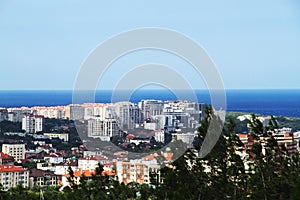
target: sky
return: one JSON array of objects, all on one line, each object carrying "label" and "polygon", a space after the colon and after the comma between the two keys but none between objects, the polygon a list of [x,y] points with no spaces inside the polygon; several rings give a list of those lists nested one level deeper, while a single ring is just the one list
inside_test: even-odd
[{"label": "sky", "polygon": [[[225,89],[300,89],[300,4],[297,0],[235,1],[202,1],[196,0],[192,1],[156,0],[147,1],[143,0],[119,1],[81,1],[77,0],[67,1],[57,0],[33,1],[0,0],[0,90],[66,90],[73,89],[76,78],[83,63],[98,45],[115,35],[133,29],[147,27],[155,27],[174,30],[191,38],[203,47],[216,66],[223,81]],[[150,63],[161,63],[169,66],[181,74],[196,89],[206,89],[205,80],[191,71],[191,66],[176,56],[163,52],[147,50],[124,56],[112,64],[99,81],[102,88],[113,88],[122,77],[135,66]]]}]

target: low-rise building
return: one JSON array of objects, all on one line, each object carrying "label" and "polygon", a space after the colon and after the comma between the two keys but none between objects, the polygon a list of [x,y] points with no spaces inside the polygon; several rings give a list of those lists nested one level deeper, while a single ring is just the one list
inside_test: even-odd
[{"label": "low-rise building", "polygon": [[56,168],[56,165],[53,163],[45,162],[41,162],[43,163],[37,163],[37,169],[40,169],[44,171],[50,171],[54,172]]},{"label": "low-rise building", "polygon": [[30,151],[26,151],[25,154],[25,159],[29,159],[34,161],[38,161],[43,160],[45,155],[46,155],[46,152],[42,150],[28,150]]},{"label": "low-rise building", "polygon": [[44,136],[48,136],[50,138],[48,139],[58,138],[63,141],[66,142],[70,141],[69,140],[69,134],[67,133],[44,133]]},{"label": "low-rise building", "polygon": [[[285,146],[286,149],[289,155],[291,155],[298,150],[299,146],[299,140],[298,136],[293,133],[292,133],[290,128],[283,128],[281,129],[277,129],[273,131],[272,135],[275,139],[280,147]],[[240,140],[243,142],[244,146],[245,153],[247,149],[251,149],[254,143],[256,142],[260,142],[262,146],[262,152],[264,155],[265,151],[265,147],[268,137],[261,136],[257,139],[256,139],[250,134],[242,133],[244,134],[237,134]]]},{"label": "low-rise building", "polygon": [[103,154],[103,152],[99,150],[100,151],[91,151],[85,150],[87,151],[83,151],[83,157],[92,156],[99,156]]},{"label": "low-rise building", "polygon": [[[74,183],[78,185],[80,184],[80,179],[83,175],[88,179],[92,177],[92,175],[95,175],[96,174],[96,170],[85,170],[77,169],[79,170],[74,171]],[[70,175],[68,172],[67,174],[63,174],[62,177],[61,183],[62,187],[63,188],[67,186],[70,186],[70,184],[68,180],[68,177],[70,177]]]},{"label": "low-rise building", "polygon": [[47,154],[52,153],[57,151],[55,150],[57,149],[53,148],[52,144],[44,144],[39,146],[35,149],[38,151],[41,151],[42,150],[46,152]]},{"label": "low-rise building", "polygon": [[62,163],[64,159],[62,158],[64,157],[57,153],[50,153],[50,154],[45,156],[44,159],[45,161],[50,163],[57,164]]},{"label": "low-rise building", "polygon": [[69,167],[71,167],[72,170],[75,171],[78,169],[78,160],[69,160],[67,161],[66,161],[62,163],[56,165],[55,167],[55,171],[54,173],[58,175],[68,174]]},{"label": "low-rise building", "polygon": [[[96,170],[85,170],[79,169],[75,171],[73,171],[74,177],[74,183],[78,185],[79,183],[80,185],[80,178],[84,176],[88,181],[94,175],[96,175]],[[104,166],[103,169],[101,176],[107,176],[114,177],[116,174],[115,170],[108,166]],[[62,184],[62,189],[67,186],[70,186],[70,184],[68,180],[68,177],[70,177],[70,174],[68,173],[63,175],[62,174],[61,186]]]},{"label": "low-rise building", "polygon": [[39,169],[31,169],[29,173],[29,187],[31,188],[35,186],[46,187],[52,186],[56,186],[58,185],[58,181],[59,177],[53,173],[48,171],[44,171]]},{"label": "low-rise building", "polygon": [[13,165],[14,163],[14,158],[11,156],[2,152],[0,152],[0,165],[6,164],[10,164]]},{"label": "low-rise building", "polygon": [[84,170],[93,170],[97,168],[99,163],[102,165],[107,164],[105,163],[110,162],[107,157],[103,156],[99,156],[101,155],[97,156],[89,156],[82,158],[81,157],[78,161],[78,168]]},{"label": "low-rise building", "polygon": [[29,172],[27,169],[20,167],[12,165],[0,165],[0,183],[1,183],[4,190],[6,190],[12,187],[14,187],[18,185],[22,185],[24,187],[28,187],[29,185]]},{"label": "low-rise building", "polygon": [[0,109],[0,122],[8,119],[8,113],[7,109],[1,108]]}]

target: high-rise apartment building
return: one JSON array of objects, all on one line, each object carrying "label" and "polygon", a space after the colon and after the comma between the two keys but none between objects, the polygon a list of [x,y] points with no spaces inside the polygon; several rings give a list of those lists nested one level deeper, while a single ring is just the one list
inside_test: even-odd
[{"label": "high-rise apartment building", "polygon": [[115,113],[114,117],[116,117],[118,122],[119,127],[123,129],[133,129],[141,123],[141,114],[140,110],[136,104],[129,102],[117,102],[119,103],[114,103]]},{"label": "high-rise apartment building", "polygon": [[157,115],[161,115],[163,111],[164,106],[164,102],[160,100],[143,100],[139,102],[139,108],[141,109],[142,113],[142,119],[145,120],[146,120],[152,117],[153,116]]},{"label": "high-rise apartment building", "polygon": [[43,130],[43,120],[44,116],[40,115],[38,115],[28,114],[24,116],[22,120],[22,129],[26,131],[26,133],[34,133],[39,132]]},{"label": "high-rise apartment building", "polygon": [[103,141],[110,141],[110,137],[111,137],[118,134],[119,129],[118,128],[117,121],[114,119],[106,119],[102,120],[100,116],[96,116],[92,119],[88,120],[88,137],[99,138]]}]

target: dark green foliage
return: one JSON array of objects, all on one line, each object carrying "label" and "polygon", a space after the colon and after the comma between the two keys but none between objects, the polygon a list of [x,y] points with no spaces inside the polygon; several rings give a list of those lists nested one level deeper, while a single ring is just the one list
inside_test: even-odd
[{"label": "dark green foliage", "polygon": [[[294,131],[300,130],[300,119],[298,118],[289,117],[281,116],[276,116],[276,120],[277,124],[280,128],[285,127],[293,128],[291,129]],[[238,116],[245,115],[249,114],[250,113],[234,112],[227,112],[226,115],[226,120],[227,122],[229,118],[232,118],[234,121],[236,125],[236,133],[239,133],[248,132],[249,130],[247,126],[248,120],[241,121],[237,119]],[[262,116],[257,114],[256,116]]]},{"label": "dark green foliage", "polygon": [[1,133],[8,132],[23,132],[21,126],[21,122],[17,122],[5,121],[1,121],[0,124],[0,131]]}]

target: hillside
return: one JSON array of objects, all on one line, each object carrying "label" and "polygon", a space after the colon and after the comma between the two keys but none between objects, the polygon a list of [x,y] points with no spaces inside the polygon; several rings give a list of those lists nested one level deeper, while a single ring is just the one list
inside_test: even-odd
[{"label": "hillside", "polygon": [[[292,130],[293,132],[300,131],[300,118],[287,117],[283,116],[279,116],[275,117],[277,120],[280,128],[287,127],[292,128]],[[235,112],[227,112],[226,115],[226,119],[230,118],[230,117],[234,119],[237,125],[236,130],[237,134],[238,133],[248,132],[247,124],[246,120],[241,122],[241,121],[238,120],[237,117],[243,115],[249,114],[251,113]],[[257,116],[261,116],[263,115],[258,115],[257,113]]]}]

